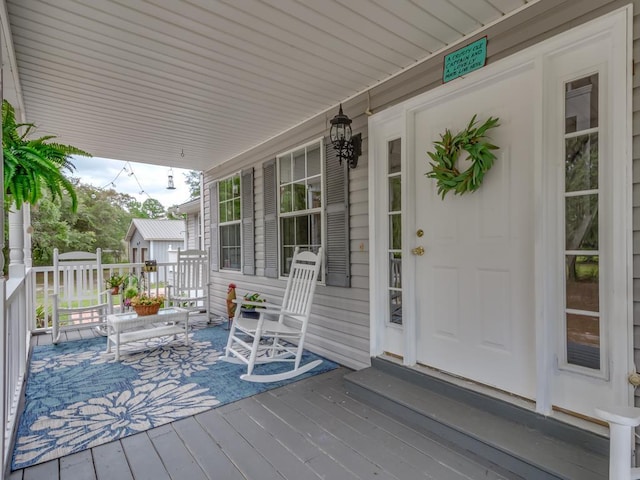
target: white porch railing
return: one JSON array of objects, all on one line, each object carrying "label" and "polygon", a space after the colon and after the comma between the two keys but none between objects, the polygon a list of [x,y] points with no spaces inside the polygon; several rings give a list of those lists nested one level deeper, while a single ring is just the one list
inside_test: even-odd
[{"label": "white porch railing", "polygon": [[2,439],[3,467],[0,473],[0,478],[4,478],[11,461],[11,446],[16,425],[19,401],[25,378],[30,334],[25,320],[27,316],[27,311],[33,297],[31,292],[29,278],[31,273],[28,269],[26,274],[23,278],[0,279],[0,287],[1,297],[4,301],[4,308],[0,309],[2,334],[0,361],[0,367],[4,373],[4,381],[2,387],[2,402],[0,407],[5,429]]},{"label": "white porch railing", "polygon": [[[4,372],[4,382],[2,382],[2,400],[0,404],[0,415],[6,427],[0,441],[3,461],[0,471],[0,480],[5,479],[9,471],[12,453],[11,449],[16,426],[19,403],[24,386],[31,333],[35,331],[45,331],[51,328],[48,318],[52,308],[51,297],[53,290],[53,266],[26,268],[26,276],[7,279],[0,277],[0,303],[5,303],[0,310],[0,371]],[[146,292],[157,295],[165,292],[165,286],[171,282],[175,263],[170,263],[157,264],[157,272],[145,272]],[[116,272],[121,274],[132,273],[139,276],[144,264],[104,264],[105,278]],[[44,322],[37,325],[36,314],[39,305],[44,313]]]},{"label": "white porch railing", "polygon": [[[33,274],[30,279],[34,300],[27,314],[28,327],[30,331],[42,331],[51,328],[52,296],[54,292],[53,273],[53,266],[40,266],[32,268]],[[165,293],[165,285],[171,284],[175,263],[157,263],[157,272],[145,272],[145,290],[150,294],[156,295]],[[115,273],[122,274],[132,274],[139,277],[144,267],[144,263],[129,263],[125,264],[103,264],[105,280]],[[40,316],[36,313],[39,309]],[[100,288],[106,288],[103,284]]]}]

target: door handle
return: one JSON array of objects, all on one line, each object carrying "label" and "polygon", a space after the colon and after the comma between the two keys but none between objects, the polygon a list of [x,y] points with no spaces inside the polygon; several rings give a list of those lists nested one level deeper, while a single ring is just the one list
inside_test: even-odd
[{"label": "door handle", "polygon": [[425,250],[423,246],[419,246],[417,247],[412,249],[411,252],[413,254],[418,256],[422,256],[425,252]]},{"label": "door handle", "polygon": [[628,377],[628,382],[635,387],[636,387],[640,386],[640,375],[636,372],[632,372]]}]

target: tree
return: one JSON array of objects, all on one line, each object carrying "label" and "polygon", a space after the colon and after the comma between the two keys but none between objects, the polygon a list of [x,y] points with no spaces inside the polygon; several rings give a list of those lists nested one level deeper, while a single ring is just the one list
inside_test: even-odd
[{"label": "tree", "polygon": [[13,203],[17,209],[24,203],[36,204],[43,196],[43,188],[51,193],[53,200],[62,198],[65,191],[71,199],[71,207],[74,211],[77,207],[77,198],[72,182],[63,174],[63,170],[73,171],[75,167],[69,160],[70,155],[92,156],[90,154],[73,146],[49,142],[57,136],[50,135],[30,140],[26,139],[36,127],[34,123],[16,123],[14,107],[8,102],[3,100],[2,107],[5,201],[9,204]]},{"label": "tree", "polygon": [[142,212],[145,214],[146,218],[150,218],[152,219],[165,217],[165,208],[157,199],[149,198],[142,203]]},{"label": "tree", "polygon": [[183,174],[186,182],[189,188],[190,195],[190,199],[194,199],[200,197],[200,172],[191,170],[187,173]]}]

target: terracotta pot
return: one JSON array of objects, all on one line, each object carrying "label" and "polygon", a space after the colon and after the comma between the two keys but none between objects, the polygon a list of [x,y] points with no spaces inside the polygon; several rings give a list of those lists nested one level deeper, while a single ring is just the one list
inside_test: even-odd
[{"label": "terracotta pot", "polygon": [[116,295],[119,294],[119,286],[115,286],[113,287],[112,288],[111,293],[112,295]]},{"label": "terracotta pot", "polygon": [[144,316],[157,314],[160,308],[160,307],[159,303],[155,305],[138,305],[133,307],[138,316]]}]

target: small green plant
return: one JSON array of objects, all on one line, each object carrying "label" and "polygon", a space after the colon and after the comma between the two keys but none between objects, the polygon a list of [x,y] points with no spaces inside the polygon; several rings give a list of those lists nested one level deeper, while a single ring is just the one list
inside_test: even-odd
[{"label": "small green plant", "polygon": [[[262,297],[259,293],[248,293],[244,295],[243,299],[246,301],[251,302],[262,303],[266,302],[266,299]],[[255,305],[247,304],[243,304],[242,303],[241,308],[247,310],[253,310],[257,307]]]},{"label": "small green plant", "polygon": [[105,281],[107,287],[109,288],[113,288],[120,287],[124,282],[125,276],[120,274],[114,273]]}]

